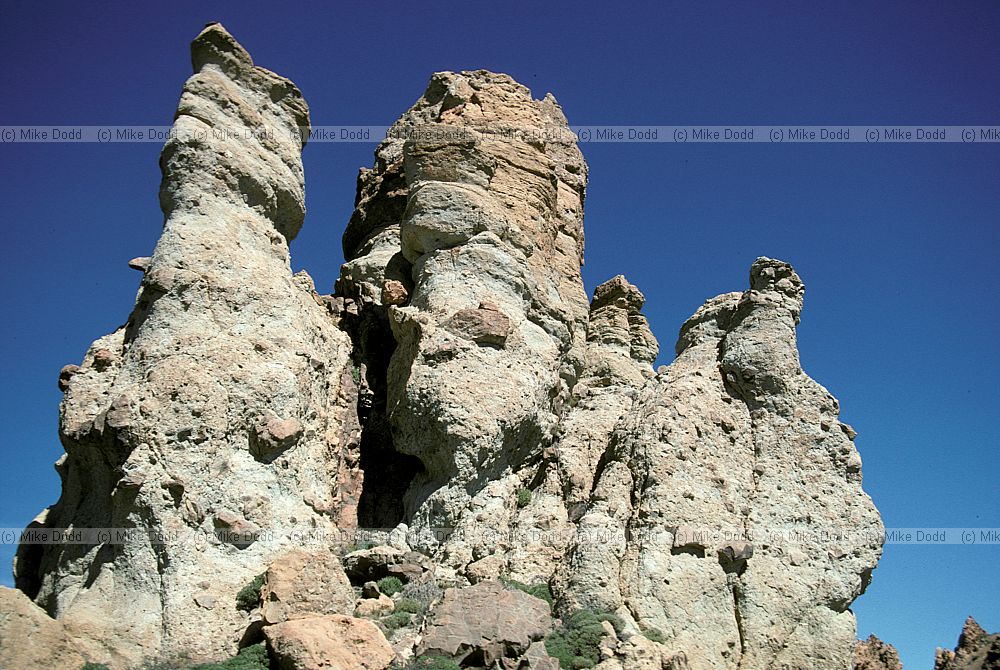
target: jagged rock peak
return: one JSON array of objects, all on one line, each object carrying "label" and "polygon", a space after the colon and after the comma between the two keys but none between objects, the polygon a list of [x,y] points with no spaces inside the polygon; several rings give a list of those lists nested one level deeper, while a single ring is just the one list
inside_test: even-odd
[{"label": "jagged rock peak", "polygon": [[934,670],[1000,670],[1000,632],[989,634],[970,615],[965,622],[956,647],[954,651],[937,648]]},{"label": "jagged rock peak", "polygon": [[883,641],[871,634],[866,640],[856,642],[854,650],[854,661],[853,670],[902,670],[903,666],[899,658],[898,653],[894,646]]}]

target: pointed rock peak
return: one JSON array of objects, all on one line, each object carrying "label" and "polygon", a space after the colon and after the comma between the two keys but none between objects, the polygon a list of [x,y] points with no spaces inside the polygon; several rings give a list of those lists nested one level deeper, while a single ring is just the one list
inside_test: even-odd
[{"label": "pointed rock peak", "polygon": [[628,282],[624,275],[618,275],[598,286],[595,290],[591,306],[592,310],[611,304],[637,312],[642,308],[645,298],[641,291],[634,285]]},{"label": "pointed rock peak", "polygon": [[965,621],[959,641],[959,647],[976,646],[980,639],[987,636],[986,631],[976,622],[971,615]]},{"label": "pointed rock peak", "polygon": [[225,72],[231,76],[254,66],[249,52],[218,22],[212,22],[207,24],[194,40],[191,45],[191,50],[193,71],[197,73],[207,64],[216,64]]}]

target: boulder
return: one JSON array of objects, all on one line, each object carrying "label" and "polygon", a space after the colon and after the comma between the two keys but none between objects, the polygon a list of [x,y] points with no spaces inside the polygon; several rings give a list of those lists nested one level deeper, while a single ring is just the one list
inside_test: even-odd
[{"label": "boulder", "polygon": [[554,625],[548,606],[544,601],[517,590],[509,590],[497,581],[490,580],[462,589],[455,588],[447,589],[441,601],[433,609],[422,639],[418,646],[417,655],[443,655],[454,658],[459,664],[466,662],[488,667],[505,658],[516,658],[526,653],[533,642],[542,640]]},{"label": "boulder", "polygon": [[341,615],[329,615],[292,620],[266,627],[263,631],[273,658],[280,670],[383,670],[389,666],[395,657],[394,651],[378,627],[370,621]]},{"label": "boulder", "polygon": [[857,640],[854,647],[854,659],[853,666],[854,670],[902,670],[902,664],[895,648],[890,644],[884,642],[874,635],[870,635],[866,640]]},{"label": "boulder", "polygon": [[308,552],[302,549],[294,549],[271,564],[265,574],[265,580],[261,590],[261,614],[266,624],[276,624],[287,620],[317,615],[351,613],[354,609],[355,593],[336,555],[326,551]]},{"label": "boulder", "polygon": [[358,582],[375,581],[387,576],[389,566],[401,563],[404,559],[406,552],[387,545],[377,546],[348,553],[342,559],[344,571],[351,580]]}]

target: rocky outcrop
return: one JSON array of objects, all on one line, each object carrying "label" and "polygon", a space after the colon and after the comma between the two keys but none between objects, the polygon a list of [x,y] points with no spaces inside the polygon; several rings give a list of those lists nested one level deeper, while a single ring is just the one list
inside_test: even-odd
[{"label": "rocky outcrop", "polygon": [[854,670],[902,670],[902,664],[895,648],[890,644],[884,642],[875,636],[871,634],[868,639],[856,641],[854,649]]},{"label": "rocky outcrop", "polygon": [[[499,537],[514,528],[516,491],[542,479],[539,466],[544,449],[553,442],[583,360],[588,310],[579,271],[582,255],[582,211],[587,166],[573,142],[544,142],[545,131],[568,126],[551,95],[540,101],[507,76],[479,71],[435,74],[422,98],[395,124],[376,152],[376,164],[359,177],[357,208],[344,236],[346,259],[339,288],[359,309],[357,336],[374,397],[371,421],[386,421],[390,429],[379,446],[388,461],[409,462],[410,480],[396,480],[396,491],[418,548],[436,552],[442,561],[459,568],[508,548],[482,536],[482,518],[489,516]],[[365,342],[386,342],[385,328],[391,329],[392,356],[388,359]],[[556,503],[542,513],[551,523],[566,515]],[[435,533],[439,528],[458,531],[445,543]],[[552,551],[542,572],[550,572],[558,551]],[[384,523],[396,520],[378,516],[372,520]]]},{"label": "rocky outcrop", "polygon": [[557,581],[563,610],[584,607],[617,612],[640,627],[661,630],[667,646],[685,652],[692,668],[850,667],[855,621],[847,606],[863,591],[880,553],[881,520],[861,486],[860,461],[852,443],[853,429],[837,421],[838,401],[800,370],[794,332],[802,305],[803,283],[788,264],[761,257],[751,268],[749,290],[709,300],[681,329],[675,362],[642,390],[636,402],[618,424],[600,464],[589,506],[580,522],[578,540]]},{"label": "rocky outcrop", "polygon": [[993,670],[1000,669],[1000,633],[988,634],[970,615],[965,622],[956,647],[954,651],[937,648],[934,670]]},{"label": "rocky outcrop", "polygon": [[[264,636],[273,663],[281,667],[382,668],[420,654],[442,654],[466,664],[555,670],[542,638],[563,635],[563,650],[603,669],[815,668],[847,670],[852,662],[855,627],[849,605],[864,590],[880,553],[881,521],[861,485],[861,462],[835,399],[800,369],[795,337],[805,287],[789,264],[761,257],[752,265],[748,290],[710,299],[682,326],[672,366],[652,371],[660,348],[641,312],[646,297],[621,274],[597,287],[588,305],[580,274],[587,167],[553,96],[538,99],[508,76],[484,71],[437,74],[376,150],[374,167],[361,171],[336,296],[319,296],[307,274],[291,275],[288,246],[304,221],[302,152],[309,111],[294,84],[257,66],[221,25],[211,24],[192,43],[194,74],[184,86],[172,135],[161,153],[163,233],[152,255],[129,261],[143,275],[135,308],[124,327],[94,343],[81,363],[60,370],[63,496],[30,527],[125,528],[139,531],[110,543],[20,547],[16,564],[17,585],[56,620],[16,600],[0,601],[0,611],[21,611],[20,619],[0,619],[19,638],[35,628],[75,662],[73,646],[123,669],[172,649],[198,659],[220,659]],[[561,620],[557,630],[548,602],[551,586]],[[368,538],[336,539],[361,524]],[[586,635],[570,625],[587,619]]]},{"label": "rocky outcrop", "polygon": [[[63,481],[62,496],[44,520],[50,526],[133,528],[140,531],[123,543],[29,547],[17,561],[17,585],[73,633],[106,642],[118,658],[135,661],[167,645],[198,657],[221,657],[233,652],[247,621],[234,605],[235,594],[284,551],[276,529],[294,523],[331,531],[353,524],[357,445],[350,429],[356,410],[356,390],[350,372],[350,342],[315,292],[307,274],[291,275],[288,245],[301,226],[305,214],[300,129],[309,125],[308,108],[292,82],[254,65],[246,51],[218,24],[211,24],[192,43],[193,76],[184,84],[172,136],[163,149],[160,199],[165,218],[162,236],[144,268],[137,304],[124,327],[94,343],[76,372],[60,376],[65,386],[59,425],[66,455],[57,466]],[[164,542],[156,534],[177,537]]]}]

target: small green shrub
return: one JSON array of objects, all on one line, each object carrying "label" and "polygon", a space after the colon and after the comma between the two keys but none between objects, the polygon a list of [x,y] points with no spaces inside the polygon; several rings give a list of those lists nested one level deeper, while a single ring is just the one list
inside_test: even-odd
[{"label": "small green shrub", "polygon": [[380,620],[383,625],[390,631],[393,631],[397,629],[408,625],[411,620],[411,614],[404,612],[393,612]]},{"label": "small green shrub", "polygon": [[411,598],[402,598],[395,602],[395,611],[416,614],[424,611],[424,607],[418,600]]},{"label": "small green shrub", "polygon": [[526,488],[522,488],[517,491],[517,507],[522,508],[527,507],[530,503],[532,499],[532,494],[530,490]]},{"label": "small green shrub", "polygon": [[86,662],[81,668],[81,670],[110,670],[106,664],[102,663]]},{"label": "small green shrub", "polygon": [[419,656],[408,666],[407,670],[462,670],[458,663],[446,657],[440,656]]},{"label": "small green shrub", "polygon": [[236,596],[236,606],[238,610],[250,612],[260,604],[261,593],[261,589],[264,583],[265,574],[261,574],[256,576],[253,580],[239,591]]},{"label": "small green shrub", "polygon": [[551,607],[554,600],[548,584],[543,582],[535,585],[528,585],[518,581],[502,577],[499,579],[507,588],[519,590],[544,601]]},{"label": "small green shrub", "polygon": [[663,633],[658,629],[654,628],[649,628],[642,631],[642,634],[648,639],[653,642],[662,644],[665,643],[665,637]]},{"label": "small green shrub", "polygon": [[606,620],[617,629],[624,624],[616,615],[609,613],[598,613],[586,610],[582,610],[575,613],[558,629],[549,634],[544,641],[547,652],[558,660],[561,668],[565,670],[579,670],[592,667],[600,661],[599,643],[605,632],[601,623]]},{"label": "small green shrub", "polygon": [[391,596],[400,591],[403,586],[401,580],[395,577],[388,576],[378,580],[377,584],[380,591],[387,596]]},{"label": "small green shrub", "polygon": [[192,666],[187,670],[269,670],[270,664],[264,642],[246,647],[235,656],[219,663],[201,664]]}]

